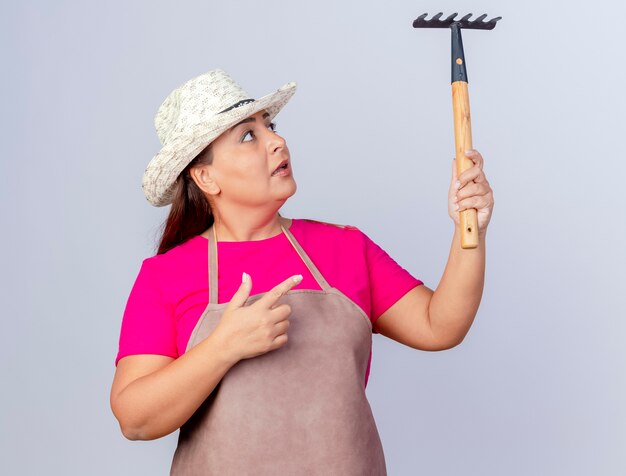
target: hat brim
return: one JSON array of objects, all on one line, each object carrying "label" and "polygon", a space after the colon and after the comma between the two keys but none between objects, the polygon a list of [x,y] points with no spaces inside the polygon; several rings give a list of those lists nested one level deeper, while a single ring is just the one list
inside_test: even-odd
[{"label": "hat brim", "polygon": [[296,82],[288,82],[276,91],[253,101],[214,116],[214,121],[197,124],[191,127],[182,134],[177,135],[167,142],[148,164],[142,178],[142,189],[148,201],[155,207],[161,207],[172,203],[173,195],[173,185],[184,168],[210,143],[222,133],[245,118],[266,108],[272,120],[295,93],[296,87]]}]

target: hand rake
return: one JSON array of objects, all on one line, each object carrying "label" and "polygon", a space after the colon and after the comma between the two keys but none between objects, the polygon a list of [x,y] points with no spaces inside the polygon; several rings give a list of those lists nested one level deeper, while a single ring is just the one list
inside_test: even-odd
[{"label": "hand rake", "polygon": [[[439,20],[443,13],[438,13],[429,20],[425,19],[428,14],[424,13],[414,20],[413,28],[450,28],[452,35],[452,91],[454,123],[457,175],[473,166],[473,162],[463,153],[467,150],[472,149],[471,122],[469,102],[467,73],[461,34],[461,28],[469,29],[492,30],[502,17],[497,17],[485,22],[483,20],[488,15],[484,14],[472,21],[468,21],[472,14],[466,15],[459,20],[454,20],[458,13],[452,14],[443,20]],[[460,212],[461,248],[476,248],[478,244],[478,230],[476,209],[467,209]]]}]

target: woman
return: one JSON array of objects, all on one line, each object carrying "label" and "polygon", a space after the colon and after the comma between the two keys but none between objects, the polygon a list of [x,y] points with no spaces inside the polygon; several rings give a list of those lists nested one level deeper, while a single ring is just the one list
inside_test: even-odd
[{"label": "woman", "polygon": [[[272,120],[295,92],[295,82],[257,100],[251,99],[224,71],[217,69],[194,78],[175,89],[161,105],[155,123],[163,147],[147,166],[141,188],[153,206],[172,204],[157,254],[144,260],[128,300],[122,322],[116,372],[111,391],[111,406],[125,437],[132,440],[151,440],[181,428],[170,474],[294,475],[298,474],[386,475],[384,453],[365,392],[371,360],[371,334],[377,332],[416,349],[442,350],[461,343],[478,309],[483,287],[486,230],[493,204],[492,192],[482,170],[483,158],[475,151],[468,155],[476,165],[462,174],[459,188],[453,162],[448,211],[456,226],[448,263],[436,293],[412,276],[358,228],[304,219],[286,219],[277,212],[296,189],[289,150],[283,137],[277,134]],[[480,247],[470,250],[460,248],[458,211],[469,207],[478,209]]]}]

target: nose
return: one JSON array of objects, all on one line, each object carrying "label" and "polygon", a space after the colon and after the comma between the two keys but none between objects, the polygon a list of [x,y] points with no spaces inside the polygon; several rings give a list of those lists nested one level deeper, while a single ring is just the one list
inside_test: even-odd
[{"label": "nose", "polygon": [[267,146],[268,153],[273,154],[279,152],[285,148],[286,144],[285,139],[276,133],[268,129],[267,134],[268,134],[266,146]]}]

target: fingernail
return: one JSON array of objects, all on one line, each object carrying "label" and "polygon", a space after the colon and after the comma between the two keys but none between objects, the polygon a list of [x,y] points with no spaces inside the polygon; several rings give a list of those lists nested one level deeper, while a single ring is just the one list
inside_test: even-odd
[{"label": "fingernail", "polygon": [[457,189],[459,189],[461,185],[459,180],[458,179],[455,183]]},{"label": "fingernail", "polygon": [[298,282],[302,281],[303,277],[302,275],[297,275],[292,278],[295,283],[300,283]]},{"label": "fingernail", "polygon": [[466,150],[465,153],[467,155],[471,155],[473,153],[473,149],[468,149],[470,150]]},{"label": "fingernail", "polygon": [[244,283],[248,282],[249,275],[245,272],[243,272],[242,275],[242,282]]},{"label": "fingernail", "polygon": [[455,211],[458,211],[459,210],[459,206],[460,205],[456,204],[455,209]]}]

